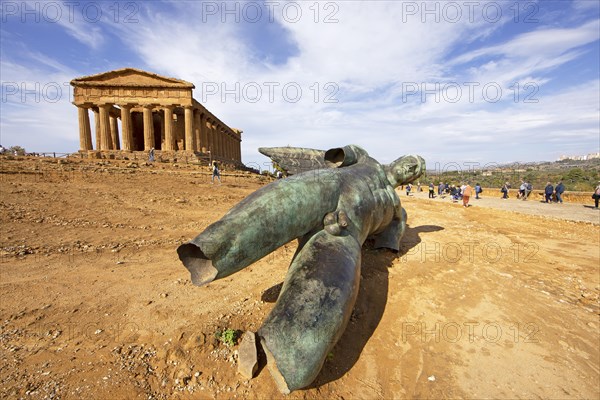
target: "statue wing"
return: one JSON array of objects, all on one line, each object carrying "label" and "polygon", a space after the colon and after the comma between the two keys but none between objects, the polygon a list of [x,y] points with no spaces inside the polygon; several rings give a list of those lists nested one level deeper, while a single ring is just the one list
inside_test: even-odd
[{"label": "statue wing", "polygon": [[263,147],[258,149],[260,153],[268,157],[280,167],[289,175],[294,175],[306,171],[327,168],[329,168],[325,161],[325,152],[326,151],[306,148],[290,147],[273,147],[265,148]]},{"label": "statue wing", "polygon": [[307,171],[328,168],[340,168],[355,164],[368,157],[368,153],[363,149],[355,145],[348,145],[343,147],[330,149],[326,151],[304,148],[285,147],[259,148],[259,152],[269,157],[280,167],[286,171],[288,175],[292,175]]}]

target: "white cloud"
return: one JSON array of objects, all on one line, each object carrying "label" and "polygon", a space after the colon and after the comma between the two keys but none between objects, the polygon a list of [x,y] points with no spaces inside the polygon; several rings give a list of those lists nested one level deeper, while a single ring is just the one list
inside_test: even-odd
[{"label": "white cloud", "polygon": [[488,47],[472,51],[455,58],[451,64],[458,64],[472,61],[477,58],[487,56],[501,56],[511,58],[529,58],[533,56],[553,57],[558,56],[571,49],[597,41],[600,36],[600,20],[593,20],[579,27],[571,28],[554,28],[542,29],[522,34],[513,39],[502,44]]},{"label": "white cloud", "polygon": [[18,145],[23,146],[26,150],[40,152],[47,151],[68,152],[78,150],[78,140],[77,113],[75,108],[71,103],[71,89],[69,82],[73,77],[74,71],[48,56],[35,52],[25,53],[27,65],[17,63],[8,59],[0,60],[0,73],[2,77],[2,111],[0,115],[0,132],[2,132],[1,143],[5,146]]},{"label": "white cloud", "polygon": [[[558,92],[550,92],[549,85],[555,77],[550,72],[585,55],[585,46],[598,41],[598,20],[563,28],[550,27],[553,21],[541,21],[536,30],[510,37],[511,14],[497,23],[489,23],[479,17],[471,23],[466,17],[455,23],[422,23],[419,16],[408,18],[400,2],[339,2],[334,24],[315,23],[311,3],[302,3],[304,17],[295,23],[286,22],[281,13],[275,13],[277,27],[298,50],[283,63],[271,64],[268,57],[256,57],[257,38],[248,38],[248,26],[242,23],[221,23],[218,17],[202,22],[202,3],[175,2],[161,8],[147,1],[136,25],[104,21],[102,28],[112,33],[110,37],[92,29],[79,39],[91,45],[119,37],[122,43],[109,42],[143,60],[142,64],[132,66],[191,81],[196,85],[195,98],[202,101],[203,83],[217,83],[220,93],[207,97],[206,106],[229,125],[243,129],[243,156],[245,162],[267,163],[256,149],[261,146],[286,145],[321,148],[353,143],[361,145],[382,162],[388,162],[405,153],[422,153],[428,160],[451,161],[462,160],[495,161],[546,159],[558,156],[566,145],[586,153],[598,142],[598,81],[587,82]],[[47,126],[43,134],[51,134],[53,146],[69,137],[76,150],[77,132],[76,108],[66,102],[57,105],[36,106],[34,115],[57,126]],[[5,70],[16,79],[39,79],[50,70],[52,79],[69,80],[81,74],[44,55],[30,54],[30,59],[42,68],[27,75],[27,67],[3,60],[3,79]],[[427,84],[457,82],[462,85],[463,95],[454,103],[447,100],[448,93],[438,102],[432,101],[433,94],[421,101],[420,93],[403,99],[406,83]],[[31,116],[15,107],[2,115],[3,132],[29,119],[33,131],[40,132]],[[515,82],[538,84],[537,103],[524,103],[523,92],[516,103],[510,86]],[[499,84],[504,94],[496,104],[481,97],[481,86],[490,82]],[[287,83],[296,83],[302,90],[302,98],[296,104],[285,100],[282,88]],[[262,89],[262,99],[254,104],[243,96],[243,87],[253,81]],[[238,81],[242,98],[237,103],[231,93],[222,101],[220,88],[234,89]],[[333,92],[324,87],[330,81],[337,85],[336,103],[324,103],[324,96]],[[470,100],[463,82],[479,82],[475,100]],[[274,88],[274,101],[269,101],[269,89],[264,82],[277,82],[280,86]],[[488,39],[505,38],[498,44],[488,45]],[[90,26],[71,26],[73,34]],[[313,100],[318,87],[319,100]],[[321,8],[320,21],[326,15]],[[63,123],[54,118],[62,115]]]}]

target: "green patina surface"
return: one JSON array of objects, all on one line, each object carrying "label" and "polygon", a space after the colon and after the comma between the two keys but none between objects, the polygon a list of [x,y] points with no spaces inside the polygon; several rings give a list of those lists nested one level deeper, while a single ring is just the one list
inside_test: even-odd
[{"label": "green patina surface", "polygon": [[[358,146],[351,146],[325,151],[310,149],[283,148],[261,149],[262,154],[269,154],[285,170],[310,165],[312,169],[269,184],[249,196],[191,241],[178,248],[179,257],[192,274],[193,283],[201,286],[241,270],[291,240],[299,239],[299,247],[293,259],[277,302],[258,333],[269,359],[269,367],[283,393],[308,386],[318,374],[326,358],[345,328],[357,296],[360,273],[360,249],[367,237],[374,237],[376,246],[397,250],[406,225],[406,215],[393,188],[414,181],[425,171],[425,162],[420,156],[403,156],[387,166],[381,165]],[[299,340],[287,340],[297,335]]]}]

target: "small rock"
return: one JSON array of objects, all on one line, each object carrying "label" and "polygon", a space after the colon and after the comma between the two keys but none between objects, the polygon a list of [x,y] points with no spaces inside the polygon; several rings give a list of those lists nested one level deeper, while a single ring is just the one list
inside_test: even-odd
[{"label": "small rock", "polygon": [[160,297],[164,298],[168,297],[168,294],[166,293],[162,293],[161,292]]},{"label": "small rock", "polygon": [[248,331],[243,335],[239,350],[238,371],[241,375],[248,379],[252,379],[253,376],[257,369],[257,361],[258,363],[257,355],[256,338],[254,332]]},{"label": "small rock", "polygon": [[436,380],[435,376],[433,375],[428,377],[428,381],[432,382]]}]

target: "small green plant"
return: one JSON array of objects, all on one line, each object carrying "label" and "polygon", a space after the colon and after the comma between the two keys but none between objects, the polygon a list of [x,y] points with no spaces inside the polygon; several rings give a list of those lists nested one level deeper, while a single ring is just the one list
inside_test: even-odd
[{"label": "small green plant", "polygon": [[229,347],[236,345],[239,338],[239,335],[240,331],[228,328],[224,330],[216,332],[216,337],[224,344]]}]

